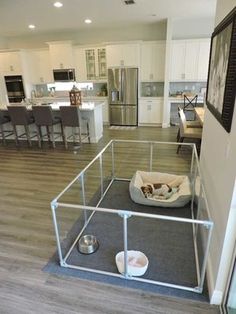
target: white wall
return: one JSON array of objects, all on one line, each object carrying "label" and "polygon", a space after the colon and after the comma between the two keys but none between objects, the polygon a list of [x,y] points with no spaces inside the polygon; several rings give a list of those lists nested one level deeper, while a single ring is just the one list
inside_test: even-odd
[{"label": "white wall", "polygon": [[[236,174],[236,110],[235,108],[232,124],[231,132],[227,133],[224,129],[211,113],[207,109],[204,124],[200,164],[211,211],[211,217],[214,223],[214,227],[210,251],[210,255],[208,267],[208,279],[211,298],[211,302],[216,304],[221,303],[227,279],[228,271],[233,249],[233,245],[236,237],[236,214],[232,215],[233,207],[231,203],[233,193]],[[218,0],[216,14],[215,26],[231,11],[235,4],[235,0]]]},{"label": "white wall", "polygon": [[[234,271],[232,278],[232,280],[230,286],[230,290],[229,294],[228,303],[227,305],[232,308],[236,309],[236,264],[235,264],[234,268],[233,272]],[[235,184],[233,198],[231,206],[231,210],[233,213],[235,217],[236,215],[236,181],[235,179]],[[236,241],[235,243],[235,251],[236,249]],[[236,256],[235,253],[234,256]]]},{"label": "white wall", "polygon": [[166,36],[166,21],[145,25],[136,25],[128,27],[104,29],[103,28],[97,29],[86,30],[65,32],[56,32],[44,34],[40,34],[34,33],[34,35],[17,37],[8,37],[8,48],[18,49],[21,48],[39,48],[48,46],[44,43],[49,41],[72,40],[74,44],[91,44],[103,42],[116,41],[139,40],[165,40]]},{"label": "white wall", "polygon": [[214,17],[211,18],[187,19],[177,19],[173,21],[173,29],[172,38],[175,39],[182,39],[203,38],[210,38],[214,28]]}]

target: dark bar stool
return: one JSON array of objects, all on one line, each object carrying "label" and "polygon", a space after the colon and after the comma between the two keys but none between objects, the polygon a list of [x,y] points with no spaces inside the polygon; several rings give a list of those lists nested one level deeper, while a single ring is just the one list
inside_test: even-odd
[{"label": "dark bar stool", "polygon": [[[7,107],[14,132],[16,145],[20,144],[19,143],[19,138],[26,138],[28,142],[29,146],[32,146],[31,139],[35,137],[37,135],[31,135],[30,132],[29,125],[31,125],[34,123],[34,119],[27,110],[25,106],[19,105],[14,106],[12,105]],[[25,131],[26,132],[19,135],[18,136],[17,130],[17,126],[24,126]]]},{"label": "dark bar stool", "polygon": [[10,117],[5,115],[3,111],[0,111],[0,133],[4,146],[6,143],[5,139],[11,135],[15,134],[14,133],[12,129],[12,131],[10,130],[4,130],[4,124],[6,124],[10,122]]},{"label": "dark bar stool", "polygon": [[[89,123],[87,119],[81,119],[80,116],[79,108],[76,106],[60,106],[61,119],[62,121],[63,133],[65,148],[68,148],[67,140],[72,137],[73,137],[73,141],[75,142],[75,136],[78,135],[80,144],[81,146],[83,140],[88,139],[89,143],[90,143]],[[86,122],[87,133],[81,133],[81,120]],[[66,127],[71,127],[72,129],[72,135],[68,136],[66,136]],[[76,127],[77,129],[78,127],[78,133],[74,132]]]},{"label": "dark bar stool", "polygon": [[[51,142],[52,141],[53,148],[55,148],[55,139],[63,135],[61,121],[60,117],[54,117],[53,114],[51,106],[47,105],[35,105],[37,106],[32,106],[33,115],[34,117],[37,130],[38,142],[39,147],[41,147],[41,143],[43,139],[42,131],[41,127],[46,127],[46,136],[48,137],[48,141]],[[57,132],[54,132],[54,125],[57,125],[55,124],[60,124],[61,128],[61,133]],[[59,134],[59,136],[55,138],[55,134]]]}]

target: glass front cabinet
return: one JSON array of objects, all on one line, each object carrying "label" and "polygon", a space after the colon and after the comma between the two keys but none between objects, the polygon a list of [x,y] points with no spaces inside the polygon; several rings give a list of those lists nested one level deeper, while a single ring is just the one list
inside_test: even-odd
[{"label": "glass front cabinet", "polygon": [[106,49],[104,48],[92,48],[90,49],[86,49],[85,52],[86,60],[87,80],[101,80],[106,78],[107,76],[106,56]]}]

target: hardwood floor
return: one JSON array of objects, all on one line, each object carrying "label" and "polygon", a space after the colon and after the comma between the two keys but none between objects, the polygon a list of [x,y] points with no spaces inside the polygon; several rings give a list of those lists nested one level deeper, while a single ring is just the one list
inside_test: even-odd
[{"label": "hardwood floor", "polygon": [[[51,275],[41,271],[55,250],[56,246],[50,208],[50,202],[101,149],[112,138],[169,141],[175,141],[177,129],[139,128],[134,131],[118,131],[105,128],[103,139],[97,144],[85,144],[77,152],[70,148],[67,152],[61,144],[54,150],[45,144],[42,149],[38,149],[36,142],[33,148],[28,148],[26,144],[22,144],[17,149],[14,143],[10,143],[5,147],[0,145],[0,276],[0,314],[53,313],[173,313],[219,313],[218,308],[205,304],[192,301],[168,297],[136,290],[129,289],[68,277]],[[182,151],[175,161],[183,171],[187,166],[190,155],[188,151]],[[165,160],[161,167],[170,167],[170,160]],[[120,152],[127,158],[126,150]]]}]

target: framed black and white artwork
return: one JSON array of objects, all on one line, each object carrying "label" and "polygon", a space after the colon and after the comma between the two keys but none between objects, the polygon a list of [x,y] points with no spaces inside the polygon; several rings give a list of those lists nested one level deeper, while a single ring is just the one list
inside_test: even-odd
[{"label": "framed black and white artwork", "polygon": [[236,10],[234,9],[216,28],[212,34],[211,43],[211,47],[208,77],[206,101],[207,107],[226,130],[228,132],[230,132],[235,103],[236,81]]}]

